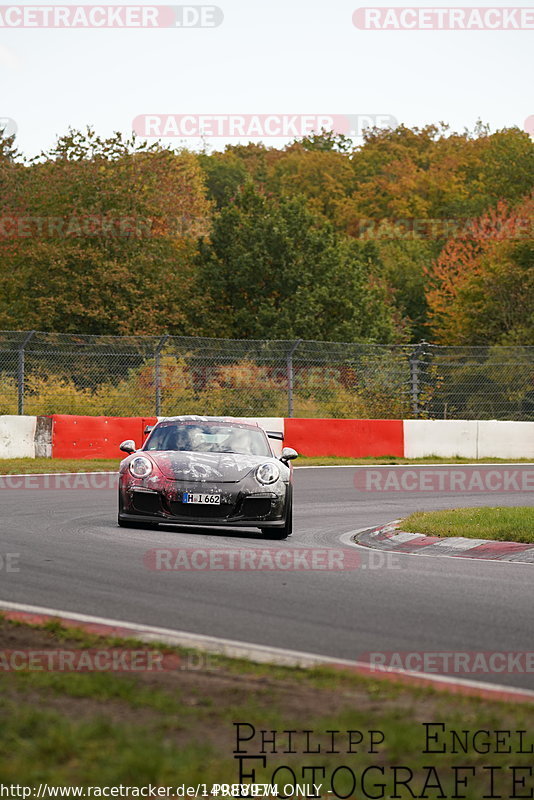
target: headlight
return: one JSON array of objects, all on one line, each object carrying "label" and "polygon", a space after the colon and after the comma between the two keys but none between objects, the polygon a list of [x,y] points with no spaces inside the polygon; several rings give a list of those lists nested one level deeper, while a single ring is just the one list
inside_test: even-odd
[{"label": "headlight", "polygon": [[266,463],[261,465],[256,469],[255,476],[259,483],[266,485],[275,483],[280,478],[280,472],[278,466],[273,463]]},{"label": "headlight", "polygon": [[149,476],[152,472],[153,468],[153,464],[147,457],[137,456],[131,461],[129,465],[129,469],[131,473],[134,477],[140,478],[144,478]]}]

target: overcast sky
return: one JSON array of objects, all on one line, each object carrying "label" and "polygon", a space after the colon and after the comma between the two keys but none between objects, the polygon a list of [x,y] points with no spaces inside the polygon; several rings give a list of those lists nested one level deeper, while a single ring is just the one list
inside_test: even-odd
[{"label": "overcast sky", "polygon": [[[115,130],[131,133],[134,117],[146,114],[290,114],[387,115],[410,126],[446,120],[454,129],[473,128],[478,117],[495,128],[515,125],[524,128],[526,118],[534,113],[532,69],[533,30],[362,30],[353,25],[353,13],[361,4],[347,0],[217,0],[225,18],[218,27],[189,29],[172,27],[152,29],[92,29],[0,28],[0,117],[16,120],[19,146],[27,156],[47,148],[71,126],[79,128],[90,124],[105,136]],[[196,137],[167,139],[173,144],[199,148],[202,142]],[[445,7],[442,0],[419,3],[429,8]],[[225,139],[208,138],[209,145],[221,149]],[[273,137],[268,143],[280,145],[283,141]]]}]

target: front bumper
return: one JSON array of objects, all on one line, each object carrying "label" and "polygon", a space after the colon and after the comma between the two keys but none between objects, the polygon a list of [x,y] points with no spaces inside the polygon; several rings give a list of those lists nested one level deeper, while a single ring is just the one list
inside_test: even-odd
[{"label": "front bumper", "polygon": [[[285,525],[289,484],[280,481],[262,490],[257,484],[251,486],[249,481],[232,484],[214,484],[168,481],[158,486],[148,479],[142,480],[121,476],[119,508],[119,517],[126,521],[158,523],[164,522],[185,525],[277,528]],[[186,493],[219,494],[221,501],[220,505],[206,505],[182,503],[182,495]]]}]

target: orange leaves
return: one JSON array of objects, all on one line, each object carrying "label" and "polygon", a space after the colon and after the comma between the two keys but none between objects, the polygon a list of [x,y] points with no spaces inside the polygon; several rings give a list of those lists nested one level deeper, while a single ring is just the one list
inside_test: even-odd
[{"label": "orange leaves", "polygon": [[[513,306],[506,306],[504,288],[513,296],[528,286],[528,274],[532,275],[532,266],[529,262],[528,251],[532,246],[532,231],[534,204],[533,198],[530,194],[515,209],[501,201],[496,207],[466,226],[460,235],[449,240],[434,264],[425,269],[429,281],[426,296],[430,311],[430,320],[438,341],[456,344],[484,343],[486,338],[497,335],[497,341],[507,339],[516,325],[520,324],[522,311],[519,306],[514,313]],[[527,300],[525,312],[532,314],[532,307]]]}]

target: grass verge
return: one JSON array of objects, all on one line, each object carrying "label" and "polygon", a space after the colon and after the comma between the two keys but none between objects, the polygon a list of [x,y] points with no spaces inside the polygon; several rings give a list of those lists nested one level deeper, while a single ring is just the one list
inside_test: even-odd
[{"label": "grass verge", "polygon": [[[245,761],[245,772],[257,768],[256,783],[287,782],[287,771],[272,782],[272,772],[281,765],[290,766],[300,783],[312,782],[301,770],[308,765],[326,769],[314,782],[323,783],[322,796],[326,798],[333,770],[345,764],[358,776],[373,764],[385,771],[368,776],[368,794],[351,793],[350,773],[339,772],[335,789],[344,796],[373,797],[455,797],[452,768],[470,765],[476,769],[461,797],[478,800],[487,793],[487,766],[496,766],[495,795],[511,796],[510,764],[528,769],[532,759],[528,753],[498,754],[494,749],[451,753],[449,733],[442,734],[448,751],[437,755],[425,754],[424,723],[441,723],[460,732],[483,730],[533,730],[534,706],[490,701],[398,685],[325,668],[309,670],[273,667],[172,648],[160,648],[162,652],[180,655],[180,664],[169,670],[131,673],[103,672],[57,672],[33,670],[0,671],[0,784],[22,783],[34,787],[42,783],[77,786],[172,786],[238,782],[235,722],[252,725],[258,734],[241,748],[256,756],[261,748],[259,731],[280,731],[276,755],[267,745],[266,768],[259,762]],[[148,645],[130,640],[109,639],[62,627],[56,621],[38,627],[0,619],[0,656],[15,651],[82,650],[112,648],[147,649]],[[337,753],[329,753],[331,738],[327,731],[362,731],[364,740],[347,754],[347,736],[341,738]],[[404,765],[413,771],[413,780],[394,791],[392,766]],[[435,794],[423,791],[429,765],[436,767],[444,792]],[[385,740],[369,752],[369,730],[380,731]],[[288,748],[282,731],[295,730],[294,748]],[[304,754],[305,740],[300,731],[313,731],[309,753]],[[311,753],[320,743],[321,754]]]},{"label": "grass verge", "polygon": [[534,543],[534,507],[496,507],[494,508],[463,508],[450,510],[430,512],[416,512],[401,522],[400,527],[403,531],[445,537],[462,537],[525,543]]},{"label": "grass verge", "polygon": [[0,459],[0,474],[16,474],[74,472],[98,472],[117,471],[120,463],[120,458],[114,459],[98,459],[94,460],[43,458],[10,458],[8,459]]},{"label": "grass verge", "polygon": [[[0,474],[18,474],[41,473],[117,471],[121,459],[100,459],[92,460],[88,459],[18,458],[0,459]],[[485,459],[478,461],[460,458],[444,458],[432,457],[416,459],[406,459],[389,456],[378,458],[354,458],[329,456],[325,457],[308,457],[302,456],[294,463],[297,468],[301,466],[387,465],[404,464],[431,464],[498,463],[533,463],[528,460]]]}]

